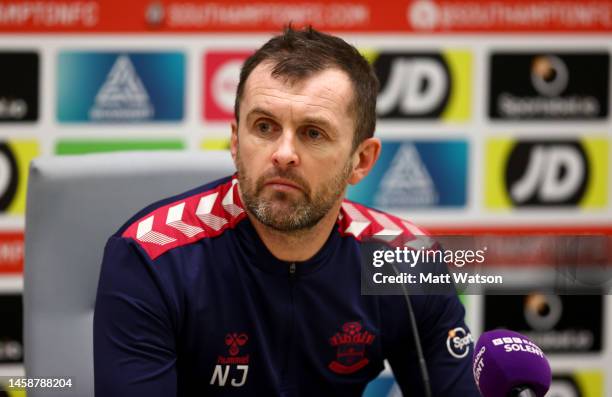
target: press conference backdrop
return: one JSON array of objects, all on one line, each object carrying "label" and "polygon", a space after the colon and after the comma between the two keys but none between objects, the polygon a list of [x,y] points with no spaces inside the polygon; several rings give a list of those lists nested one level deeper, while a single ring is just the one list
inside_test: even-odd
[{"label": "press conference backdrop", "polygon": [[[612,234],[609,155],[612,127],[610,112],[612,32],[612,1],[486,1],[416,0],[383,5],[375,0],[325,2],[321,0],[292,4],[258,1],[197,2],[172,0],[23,2],[10,0],[0,3],[0,375],[23,375],[22,304],[23,232],[28,163],[33,157],[131,149],[169,149],[197,151],[227,147],[239,69],[245,58],[290,20],[297,27],[311,22],[317,29],[337,33],[360,49],[373,66],[381,82],[377,111],[379,120],[376,133],[383,141],[383,155],[370,176],[349,191],[349,198],[398,214],[438,233],[598,232]],[[612,396],[611,302],[608,296],[539,296],[549,312],[531,312],[522,296],[466,295],[464,300],[475,339],[484,328],[506,327],[538,336],[553,365],[555,396]],[[366,391],[370,397],[396,394],[391,377],[382,377]]]}]

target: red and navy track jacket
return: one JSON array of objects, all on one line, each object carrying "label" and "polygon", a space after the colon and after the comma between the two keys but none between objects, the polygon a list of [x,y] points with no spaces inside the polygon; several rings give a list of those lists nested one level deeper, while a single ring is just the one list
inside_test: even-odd
[{"label": "red and navy track jacket", "polygon": [[[414,225],[388,214],[344,200],[337,225],[320,251],[306,262],[288,263],[275,258],[259,238],[240,201],[234,175],[149,206],[132,218],[110,238],[106,246],[98,288],[94,319],[94,352],[96,397],[258,396],[360,396],[367,384],[378,375],[387,359],[405,396],[423,396],[422,383],[404,296],[361,295],[360,258],[364,237],[391,230],[408,238],[418,229]],[[464,318],[464,308],[455,294],[411,296],[435,396],[479,396],[470,369],[473,346]]]}]

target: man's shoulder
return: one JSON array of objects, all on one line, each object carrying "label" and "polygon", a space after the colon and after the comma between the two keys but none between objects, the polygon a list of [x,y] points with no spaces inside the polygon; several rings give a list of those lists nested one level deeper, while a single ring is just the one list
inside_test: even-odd
[{"label": "man's shoulder", "polygon": [[342,236],[352,236],[360,242],[379,242],[394,246],[403,246],[412,247],[416,249],[432,245],[434,242],[429,233],[424,229],[407,220],[392,214],[376,209],[345,199],[342,204],[339,220],[339,230]]},{"label": "man's shoulder", "polygon": [[238,195],[236,175],[223,178],[180,194],[159,201],[148,206],[137,213],[116,232],[114,236],[133,240],[153,259],[172,249],[192,243],[204,238],[214,237],[233,227],[246,216]]}]

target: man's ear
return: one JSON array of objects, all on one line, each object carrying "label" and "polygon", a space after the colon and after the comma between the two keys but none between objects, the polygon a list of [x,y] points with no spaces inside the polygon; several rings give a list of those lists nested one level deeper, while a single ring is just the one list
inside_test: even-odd
[{"label": "man's ear", "polygon": [[235,120],[231,122],[231,130],[230,149],[231,155],[235,164],[236,160],[237,153],[238,147],[238,126],[236,121]]},{"label": "man's ear", "polygon": [[355,185],[368,175],[378,159],[381,151],[381,143],[379,139],[371,137],[365,140],[360,144],[353,154],[353,169],[348,181],[351,185]]}]

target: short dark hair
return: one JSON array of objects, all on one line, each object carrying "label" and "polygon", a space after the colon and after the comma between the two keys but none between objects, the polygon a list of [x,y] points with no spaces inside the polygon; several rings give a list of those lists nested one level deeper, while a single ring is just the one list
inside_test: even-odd
[{"label": "short dark hair", "polygon": [[272,71],[272,77],[283,77],[289,80],[301,80],[321,71],[331,68],[338,68],[347,74],[353,86],[353,96],[349,109],[355,116],[355,129],[353,139],[353,150],[357,147],[362,141],[373,136],[376,124],[376,102],[379,86],[378,80],[371,66],[357,49],[340,38],[320,32],[310,26],[302,30],[295,30],[290,25],[284,29],[283,34],[273,37],[245,61],[241,70],[234,108],[236,122],[239,122],[239,108],[246,81],[256,66],[265,61],[271,61],[274,65]]}]

